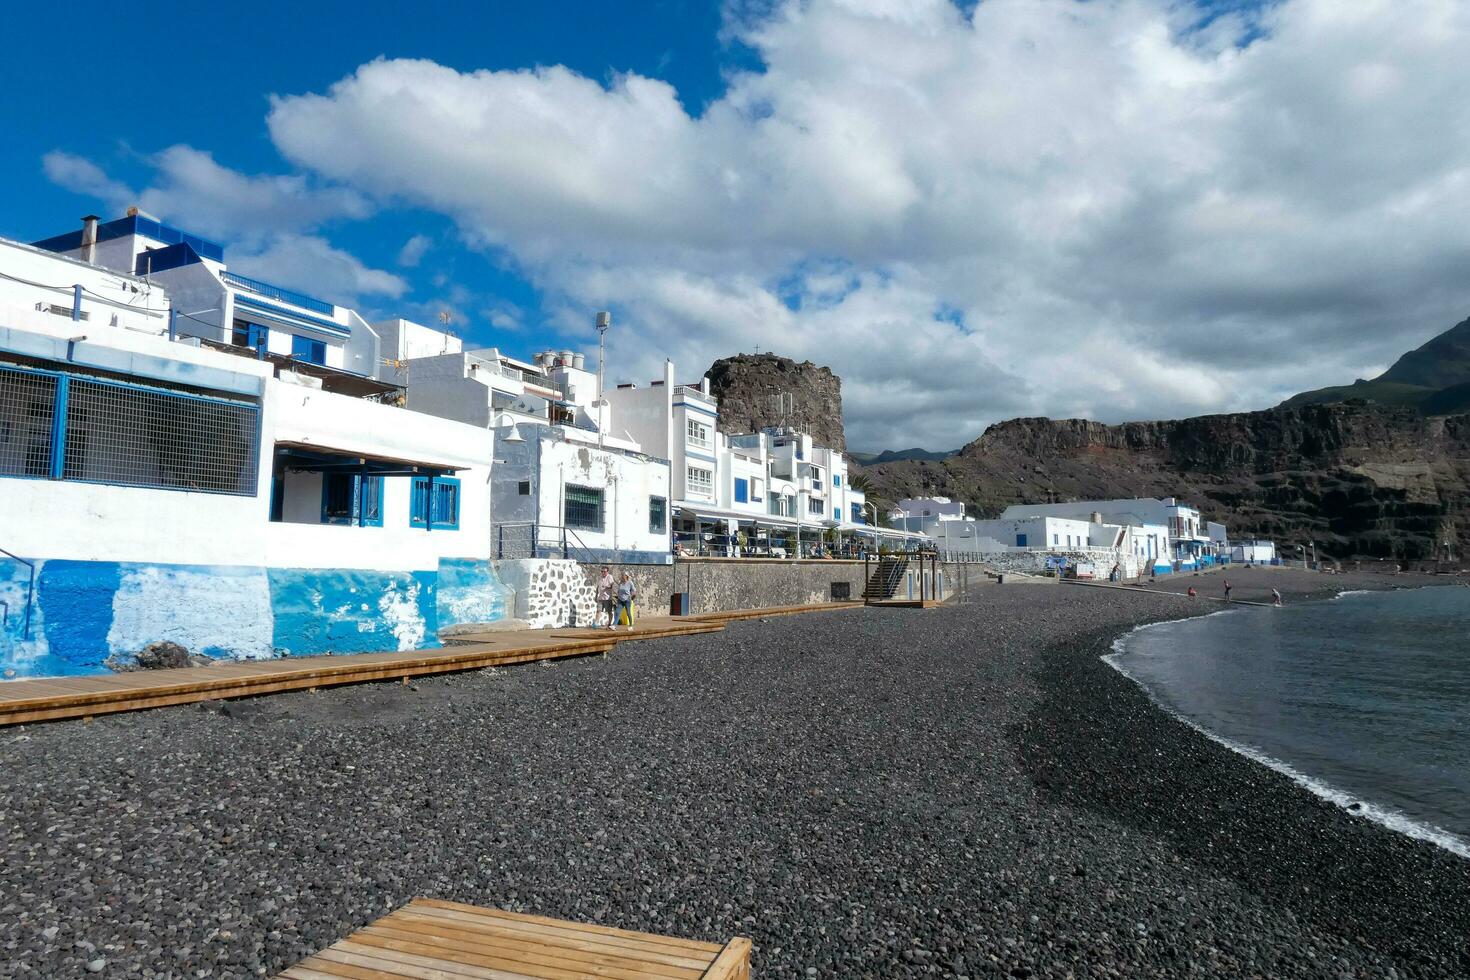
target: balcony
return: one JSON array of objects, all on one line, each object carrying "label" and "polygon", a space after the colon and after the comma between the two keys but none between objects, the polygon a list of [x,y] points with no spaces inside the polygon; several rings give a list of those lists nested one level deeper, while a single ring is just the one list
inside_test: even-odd
[{"label": "balcony", "polygon": [[286,303],[330,317],[335,314],[335,307],[331,304],[297,292],[229,272],[221,272],[221,277],[226,284],[238,289],[266,298]]}]

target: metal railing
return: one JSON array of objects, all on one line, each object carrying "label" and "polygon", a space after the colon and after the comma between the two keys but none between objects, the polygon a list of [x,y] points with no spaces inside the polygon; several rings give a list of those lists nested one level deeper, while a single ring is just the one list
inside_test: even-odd
[{"label": "metal railing", "polygon": [[574,529],[559,525],[541,524],[530,522],[507,522],[494,525],[496,559],[535,558],[557,557],[595,564],[599,558]]},{"label": "metal railing", "polygon": [[[36,570],[34,562],[20,557],[0,547],[0,556],[24,566],[28,569],[28,580],[21,635],[22,640],[30,640],[31,614],[34,598]],[[0,629],[8,629],[9,625],[10,611],[8,604],[0,600],[0,608],[3,608],[3,620],[0,620]]]},{"label": "metal railing", "polygon": [[220,272],[221,278],[228,284],[266,298],[273,299],[329,316],[335,315],[335,307],[331,304],[304,294],[268,283],[229,272]]}]

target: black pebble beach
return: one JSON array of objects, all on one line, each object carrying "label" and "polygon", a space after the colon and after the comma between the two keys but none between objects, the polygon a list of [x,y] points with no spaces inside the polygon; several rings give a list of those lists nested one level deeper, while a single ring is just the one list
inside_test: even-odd
[{"label": "black pebble beach", "polygon": [[[753,938],[757,977],[1470,977],[1470,862],[1332,806],[1171,718],[1099,658],[1128,627],[1215,608],[1170,596],[1064,586],[985,586],[938,610],[855,610],[733,623],[725,633],[622,645],[613,655],[393,684],[374,685],[0,731],[0,976],[237,977],[270,975],[409,900],[429,896],[699,939]],[[1262,570],[1232,576],[1238,598],[1262,598],[1274,583],[1291,599],[1359,581]],[[1218,590],[1215,577],[1200,576],[1202,594]]]}]

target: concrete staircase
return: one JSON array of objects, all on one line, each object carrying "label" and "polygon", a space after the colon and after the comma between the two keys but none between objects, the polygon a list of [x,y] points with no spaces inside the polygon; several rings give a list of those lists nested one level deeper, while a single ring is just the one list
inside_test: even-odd
[{"label": "concrete staircase", "polygon": [[862,595],[865,602],[885,601],[894,598],[900,586],[904,582],[909,563],[908,558],[898,557],[884,557],[879,560],[876,570],[871,573],[865,585]]}]

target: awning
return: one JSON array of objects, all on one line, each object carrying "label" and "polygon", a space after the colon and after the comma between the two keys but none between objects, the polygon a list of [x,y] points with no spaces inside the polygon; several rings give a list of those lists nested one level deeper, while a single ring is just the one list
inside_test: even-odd
[{"label": "awning", "polygon": [[376,455],[367,455],[349,450],[296,442],[277,442],[275,446],[275,458],[283,467],[306,472],[336,472],[385,476],[448,476],[468,466],[439,461],[413,460]]},{"label": "awning", "polygon": [[261,356],[254,348],[219,342],[201,338],[201,346],[272,364],[279,370],[288,370],[321,380],[323,391],[357,397],[375,397],[402,391],[402,386],[385,382],[344,370],[301,360],[294,357],[268,352]]}]

